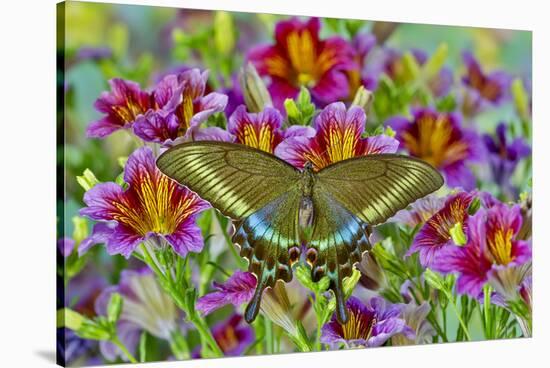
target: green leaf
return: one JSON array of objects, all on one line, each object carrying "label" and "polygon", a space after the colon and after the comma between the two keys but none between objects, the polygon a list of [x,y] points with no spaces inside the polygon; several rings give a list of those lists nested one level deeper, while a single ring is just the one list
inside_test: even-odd
[{"label": "green leaf", "polygon": [[446,289],[446,285],[445,281],[442,276],[438,273],[432,271],[431,269],[427,268],[424,273],[424,277],[429,286],[437,290],[445,291]]},{"label": "green leaf", "polygon": [[515,107],[519,115],[522,119],[527,120],[529,115],[529,108],[528,95],[523,83],[520,78],[515,78],[511,85],[511,91],[514,101]]},{"label": "green leaf", "polygon": [[84,239],[88,237],[88,224],[86,219],[82,217],[78,216],[74,216],[72,219],[73,224],[74,228],[73,232],[72,237],[76,244],[80,244]]},{"label": "green leaf", "polygon": [[315,112],[315,105],[311,101],[311,97],[308,89],[302,86],[298,95],[295,100],[290,99],[286,99],[284,103],[287,114],[288,121],[290,125],[309,125],[312,119]]},{"label": "green leaf", "polygon": [[433,78],[437,76],[444,64],[447,58],[448,54],[448,45],[445,43],[441,43],[436,50],[427,61],[422,68],[425,80],[428,81]]}]

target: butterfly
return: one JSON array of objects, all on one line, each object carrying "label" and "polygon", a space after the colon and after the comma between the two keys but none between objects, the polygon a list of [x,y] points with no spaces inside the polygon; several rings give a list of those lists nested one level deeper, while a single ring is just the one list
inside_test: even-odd
[{"label": "butterfly", "polygon": [[336,316],[341,323],[346,323],[348,316],[342,284],[343,279],[351,275],[354,266],[370,248],[368,226],[380,224],[414,201],[438,189],[444,183],[441,174],[426,162],[412,157],[394,154],[381,154],[362,156],[340,161],[315,172],[308,162],[302,171],[271,154],[245,145],[215,141],[195,141],[174,146],[160,155],[156,164],[162,172],[207,200],[224,215],[236,221],[232,241],[240,246],[240,255],[249,260],[249,269],[257,278],[256,290],[245,311],[245,320],[250,324],[258,315],[263,289],[273,287],[278,280],[291,282],[293,264],[300,260],[303,245],[305,250],[305,259],[311,269],[312,280],[316,282],[326,275],[330,281],[329,286],[336,298]]}]

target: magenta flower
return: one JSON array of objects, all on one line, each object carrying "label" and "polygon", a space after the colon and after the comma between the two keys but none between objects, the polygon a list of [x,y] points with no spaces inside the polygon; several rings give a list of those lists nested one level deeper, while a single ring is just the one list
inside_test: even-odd
[{"label": "magenta flower", "polygon": [[459,116],[455,114],[440,113],[430,108],[414,110],[412,119],[401,116],[390,118],[386,123],[392,127],[397,133],[397,138],[403,148],[413,156],[419,157],[441,171],[444,175],[448,186],[453,187],[458,186],[471,191],[475,186],[475,178],[467,163],[478,161],[481,157],[479,138],[475,132],[461,128]]},{"label": "magenta flower", "polygon": [[153,109],[139,117],[133,127],[136,135],[146,141],[168,145],[179,138],[185,139],[195,132],[200,124],[213,114],[224,110],[227,103],[227,96],[214,92],[205,95],[206,84],[208,77],[208,72],[202,72],[198,69],[189,69],[177,75],[172,74],[164,77],[157,85],[151,95],[152,99]]},{"label": "magenta flower", "polygon": [[348,101],[352,101],[359,87],[363,86],[367,89],[372,91],[376,88],[378,80],[378,73],[374,73],[371,68],[365,67],[366,60],[371,51],[376,45],[376,38],[374,35],[367,33],[359,33],[350,41],[355,52],[354,59],[358,66],[359,67],[351,69],[346,72],[349,85],[349,93],[347,99]]},{"label": "magenta flower", "polygon": [[352,106],[348,111],[342,102],[336,102],[325,107],[315,120],[315,127],[316,133],[314,137],[297,136],[286,139],[275,149],[275,154],[298,168],[303,168],[306,162],[312,162],[313,168],[317,171],[333,163],[350,158],[369,154],[390,153],[395,153],[400,143],[395,139],[385,135],[381,135],[362,138],[365,129],[366,115],[362,107]]},{"label": "magenta flower", "polygon": [[230,117],[228,123],[228,131],[235,136],[236,143],[242,144],[268,152],[273,153],[275,149],[283,139],[291,137],[310,137],[316,133],[311,127],[299,126],[292,126],[285,130],[281,129],[283,118],[276,108],[266,107],[261,113],[247,113],[244,104],[235,109],[234,113]]},{"label": "magenta flower", "polygon": [[414,339],[415,335],[414,331],[409,327],[401,316],[401,307],[389,303],[381,297],[372,297],[365,306],[358,298],[351,296],[346,303],[346,306],[349,312],[349,319],[347,323],[343,325],[339,323],[335,317],[322,328],[321,342],[329,345],[333,348],[337,348],[341,343],[346,347],[374,347],[382,345],[393,336],[401,333],[410,339]]},{"label": "magenta flower", "polygon": [[460,192],[448,197],[442,209],[437,212],[424,224],[415,237],[411,246],[407,254],[408,255],[418,252],[420,263],[425,267],[431,267],[439,251],[444,247],[455,245],[451,236],[451,229],[457,225],[461,226],[465,232],[468,225],[468,209],[475,195],[464,192]]},{"label": "magenta flower", "polygon": [[446,201],[446,197],[440,197],[433,193],[429,195],[417,200],[407,209],[400,210],[391,218],[387,221],[404,224],[412,228],[418,225],[421,225],[428,221],[433,215],[442,209]]},{"label": "magenta flower", "polygon": [[515,238],[522,224],[520,205],[509,206],[502,204],[497,204],[488,209],[481,208],[475,215],[470,218],[468,225],[468,241],[466,245],[461,247],[451,246],[442,249],[434,263],[434,269],[444,273],[451,272],[458,272],[457,289],[458,293],[465,293],[474,297],[478,297],[492,270],[500,270],[504,272],[507,268],[520,266],[531,260],[531,249],[529,243]]},{"label": "magenta flower", "polygon": [[202,234],[195,222],[197,215],[209,206],[207,202],[161,173],[156,166],[152,152],[147,146],[137,150],[129,157],[125,168],[124,179],[128,186],[127,190],[112,182],[98,184],[85,193],[84,200],[87,206],[80,210],[80,214],[101,222],[105,222],[106,226],[94,227],[94,231],[99,239],[104,239],[109,254],[122,254],[128,258],[140,243],[151,237],[164,239],[178,254],[184,256],[189,252],[199,252],[203,246]]},{"label": "magenta flower", "polygon": [[[108,303],[113,292],[119,293],[123,299],[123,306],[121,316],[117,323],[117,332],[120,339],[126,347],[132,352],[136,351],[140,336],[143,330],[158,338],[170,341],[171,334],[177,329],[181,328],[178,324],[179,314],[176,306],[170,297],[157,282],[153,273],[147,267],[140,270],[122,270],[119,284],[105,288],[97,298],[95,304],[95,310],[98,315],[106,315]],[[125,360],[128,358],[115,345],[108,341],[100,341],[100,348],[102,355],[110,361],[114,361],[118,356]]]},{"label": "magenta flower", "polygon": [[138,117],[145,113],[151,106],[151,101],[150,94],[141,90],[139,85],[134,82],[116,78],[109,81],[111,92],[103,92],[94,104],[95,108],[100,112],[106,114],[102,119],[93,122],[88,126],[87,131],[88,137],[94,137],[103,138],[120,129],[131,127]]},{"label": "magenta flower", "polygon": [[349,94],[349,85],[346,72],[358,68],[354,59],[354,51],[350,44],[340,37],[332,37],[322,41],[319,37],[320,21],[316,18],[311,18],[307,22],[303,22],[296,18],[278,22],[275,29],[275,44],[260,46],[252,49],[248,55],[248,60],[254,64],[260,75],[269,77],[271,81],[269,89],[276,107],[281,108],[285,98],[294,98],[302,85],[310,89],[313,97],[317,102],[324,104],[347,98]]},{"label": "magenta flower", "polygon": [[257,282],[256,277],[251,273],[237,270],[225,283],[222,284],[214,282],[214,287],[217,291],[204,295],[197,300],[196,309],[200,311],[206,316],[215,310],[220,308],[228,304],[231,304],[237,307],[250,301],[254,293]]}]

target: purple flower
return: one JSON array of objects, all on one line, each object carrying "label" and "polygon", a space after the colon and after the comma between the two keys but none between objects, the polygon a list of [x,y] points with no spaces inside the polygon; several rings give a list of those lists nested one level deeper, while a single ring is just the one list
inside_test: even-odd
[{"label": "purple flower", "polygon": [[131,127],[138,117],[146,112],[151,106],[151,101],[149,93],[142,91],[137,83],[117,78],[108,81],[112,92],[103,92],[94,104],[95,108],[100,112],[106,114],[102,119],[93,122],[88,126],[87,131],[88,137],[94,137],[103,138],[120,129]]},{"label": "purple flower", "polygon": [[377,80],[377,74],[371,73],[368,69],[362,68],[365,66],[365,62],[372,49],[376,46],[376,38],[374,35],[367,33],[359,33],[352,39],[352,46],[355,52],[354,59],[358,66],[358,68],[352,68],[346,72],[349,85],[349,93],[347,99],[348,101],[352,101],[359,87],[362,86],[369,90],[373,90],[376,88]]},{"label": "purple flower", "polygon": [[111,58],[113,54],[111,48],[107,47],[82,47],[77,50],[76,58],[78,61],[93,60],[98,60]]},{"label": "purple flower", "polygon": [[413,156],[423,159],[442,172],[446,179],[446,184],[451,187],[459,186],[469,191],[475,187],[475,177],[467,164],[478,161],[481,157],[479,139],[476,133],[462,128],[458,115],[454,114],[441,113],[431,108],[424,108],[413,111],[412,119],[400,116],[390,118],[386,123],[392,127],[397,133],[397,138],[403,148]]},{"label": "purple flower", "polygon": [[[178,328],[178,310],[169,295],[165,293],[156,280],[154,275],[147,267],[140,270],[126,270],[122,271],[119,284],[105,288],[96,300],[95,310],[98,315],[106,315],[108,303],[113,292],[119,293],[123,299],[123,306],[121,315],[117,325],[117,332],[120,339],[130,352],[135,352],[142,331],[146,331],[157,338],[169,340],[172,332]],[[116,360],[117,356],[123,359],[128,359],[113,343],[106,341],[100,341],[100,348],[102,355],[110,361]]]},{"label": "purple flower", "polygon": [[468,209],[475,195],[464,192],[460,192],[448,197],[442,209],[436,213],[424,224],[415,237],[407,255],[419,252],[419,260],[423,267],[431,267],[438,253],[442,248],[455,245],[451,236],[451,229],[458,224],[465,231],[468,225]]},{"label": "purple flower", "polygon": [[313,168],[317,171],[333,163],[350,158],[369,154],[390,153],[395,153],[400,143],[395,139],[385,135],[381,135],[362,138],[365,129],[366,115],[362,107],[352,106],[348,111],[342,102],[336,102],[325,107],[315,120],[315,127],[316,133],[314,137],[306,137],[302,136],[286,138],[275,150],[275,154],[298,168],[303,168],[306,162],[312,162]]},{"label": "purple flower", "polygon": [[475,298],[478,297],[491,272],[506,272],[507,268],[520,266],[531,260],[531,250],[529,242],[521,240],[515,238],[521,226],[522,220],[520,206],[516,205],[510,207],[503,204],[498,204],[488,209],[482,208],[473,216],[469,219],[468,228],[468,240],[466,245],[461,247],[451,246],[442,249],[434,263],[434,269],[444,273],[453,272],[458,272],[457,291],[462,294],[466,293]]},{"label": "purple flower", "polygon": [[254,334],[252,329],[249,325],[245,323],[242,316],[235,314],[224,321],[220,322],[212,327],[212,334],[225,356],[239,356],[243,354],[245,350],[254,340]]},{"label": "purple flower", "polygon": [[208,77],[208,72],[202,72],[198,69],[189,69],[177,75],[172,74],[164,77],[156,86],[152,93],[153,109],[138,118],[133,127],[136,135],[146,141],[167,145],[179,138],[186,139],[197,129],[200,124],[213,114],[224,110],[227,103],[227,96],[214,92],[205,95],[206,84]]},{"label": "purple flower", "polygon": [[483,135],[483,139],[488,155],[488,160],[493,180],[511,199],[517,196],[517,189],[513,188],[510,182],[510,178],[514,172],[518,164],[521,159],[530,155],[531,149],[526,143],[523,138],[517,138],[510,142],[507,138],[507,127],[504,123],[500,123],[496,129],[496,136],[492,136],[488,134]]},{"label": "purple flower", "polygon": [[[202,234],[195,222],[197,215],[209,206],[207,202],[161,173],[156,166],[152,151],[146,146],[135,151],[129,158],[125,167],[124,179],[129,188],[124,189],[118,184],[111,182],[97,184],[85,193],[84,200],[87,206],[80,210],[80,214],[88,217],[94,220],[107,223],[106,226],[94,226],[94,234],[97,240],[104,241],[109,254],[121,254],[128,258],[139,244],[150,237],[163,238],[179,255],[184,256],[189,252],[199,252],[203,246]],[[92,245],[87,243],[86,248]]]},{"label": "purple flower", "polygon": [[467,51],[463,53],[463,58],[466,68],[466,74],[462,78],[462,82],[468,88],[468,92],[463,102],[463,110],[466,115],[471,116],[483,109],[485,105],[498,105],[509,97],[509,90],[511,81],[511,77],[503,71],[495,71],[489,74],[485,73],[478,62],[470,52]]},{"label": "purple flower", "polygon": [[214,287],[217,291],[204,295],[197,300],[196,309],[200,311],[205,315],[209,314],[215,310],[220,308],[228,304],[231,304],[237,307],[250,301],[254,293],[257,281],[256,277],[251,273],[237,270],[227,281],[222,284],[214,282]]},{"label": "purple flower", "polygon": [[301,86],[305,86],[310,89],[313,97],[318,103],[325,104],[347,98],[349,94],[349,85],[346,72],[358,68],[355,62],[353,49],[347,41],[339,37],[332,37],[322,41],[319,37],[320,21],[316,18],[311,18],[306,22],[302,22],[296,17],[276,23],[275,32],[275,44],[259,46],[251,50],[248,55],[248,60],[252,62],[261,76],[267,76],[272,80],[268,87],[276,107],[282,108],[285,98],[294,98],[298,93]]},{"label": "purple flower", "polygon": [[58,248],[61,253],[63,257],[68,257],[72,252],[76,244],[74,240],[70,238],[66,237],[63,238],[59,239],[58,238],[57,246],[58,244]]},{"label": "purple flower", "polygon": [[428,221],[435,213],[442,209],[446,201],[446,197],[440,197],[435,194],[431,194],[418,200],[411,205],[409,209],[400,210],[391,218],[388,221],[404,224],[412,228],[418,225],[421,225]]},{"label": "purple flower", "polygon": [[281,129],[283,118],[277,109],[269,107],[258,113],[247,113],[244,104],[235,109],[234,113],[230,117],[228,123],[228,130],[235,138],[236,142],[268,152],[273,153],[275,149],[283,139],[290,137],[310,137],[314,135],[314,130],[310,127],[296,126],[292,126],[285,130]]},{"label": "purple flower", "polygon": [[389,303],[381,297],[372,297],[365,306],[358,298],[351,296],[345,304],[349,312],[349,319],[347,323],[343,325],[339,323],[334,316],[330,322],[322,327],[321,343],[329,344],[332,348],[336,348],[341,344],[347,347],[373,347],[382,345],[393,336],[397,334],[403,334],[409,338],[413,339],[415,335],[414,331],[409,327],[401,317],[401,307]]},{"label": "purple flower", "polygon": [[436,332],[432,325],[428,322],[427,317],[431,308],[428,302],[425,301],[418,305],[414,302],[410,302],[402,305],[402,316],[406,323],[414,332],[413,338],[410,338],[410,334],[406,334],[402,333],[395,335],[391,338],[392,345],[403,345],[424,344],[431,343],[432,339]]}]

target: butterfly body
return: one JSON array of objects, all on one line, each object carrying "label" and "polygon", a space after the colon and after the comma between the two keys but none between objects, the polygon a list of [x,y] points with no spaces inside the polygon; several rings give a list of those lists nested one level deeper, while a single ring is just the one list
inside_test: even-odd
[{"label": "butterfly body", "polygon": [[238,144],[202,141],[185,143],[174,147],[162,154],[156,162],[161,171],[198,194],[227,216],[235,220],[236,229],[232,239],[241,248],[239,253],[249,261],[249,271],[257,276],[258,281],[255,293],[245,312],[245,318],[250,324],[259,312],[262,293],[265,288],[274,286],[278,279],[288,283],[292,278],[292,265],[300,260],[301,252],[305,248],[305,259],[311,268],[312,280],[319,281],[324,275],[329,277],[329,288],[335,294],[337,318],[344,324],[348,319],[342,287],[343,279],[351,275],[354,264],[360,261],[363,253],[370,248],[368,226],[379,224],[415,200],[439,188],[443,182],[440,174],[427,163],[406,156],[394,155],[372,155],[344,160],[315,172],[311,164],[306,164],[303,170],[299,170],[276,157],[265,152]]}]

